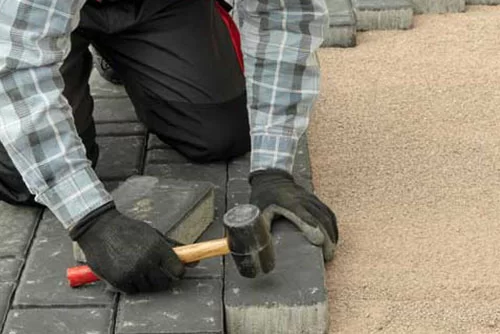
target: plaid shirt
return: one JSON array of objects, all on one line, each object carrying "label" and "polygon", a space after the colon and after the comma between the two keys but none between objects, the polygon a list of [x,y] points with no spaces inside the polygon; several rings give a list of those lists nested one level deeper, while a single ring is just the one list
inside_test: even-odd
[{"label": "plaid shirt", "polygon": [[[70,35],[78,23],[80,10],[86,0],[0,0],[0,139],[36,200],[49,208],[66,228],[70,228],[85,215],[112,200],[85,157],[85,148],[77,134],[70,106],[62,94],[64,84],[59,69],[70,49]],[[304,2],[300,0],[243,0],[237,6],[241,32],[252,137],[251,171],[277,167],[291,172],[298,140],[308,127],[309,113],[318,92],[319,70],[314,51],[320,46],[328,18],[326,6],[323,0]]]}]

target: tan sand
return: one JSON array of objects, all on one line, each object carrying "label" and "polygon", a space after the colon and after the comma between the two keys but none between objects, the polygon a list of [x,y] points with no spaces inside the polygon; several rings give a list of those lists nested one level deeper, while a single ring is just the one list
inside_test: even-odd
[{"label": "tan sand", "polygon": [[323,49],[320,54],[323,72],[322,95],[316,106],[309,133],[314,181],[318,194],[338,213],[342,240],[335,261],[327,266],[331,314],[331,333],[500,333],[500,7],[468,7],[466,13],[417,16],[412,31],[364,32],[358,35],[359,46],[351,49]]}]

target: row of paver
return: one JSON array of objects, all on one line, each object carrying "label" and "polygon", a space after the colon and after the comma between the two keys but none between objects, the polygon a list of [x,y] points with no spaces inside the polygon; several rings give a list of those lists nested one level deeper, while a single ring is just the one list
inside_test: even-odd
[{"label": "row of paver", "polygon": [[325,41],[322,47],[354,47],[357,43],[356,35],[357,31],[378,30],[409,29],[413,27],[413,15],[429,13],[451,13],[464,12],[467,5],[500,5],[500,0],[326,0],[329,11],[330,19],[330,25],[325,37]]}]

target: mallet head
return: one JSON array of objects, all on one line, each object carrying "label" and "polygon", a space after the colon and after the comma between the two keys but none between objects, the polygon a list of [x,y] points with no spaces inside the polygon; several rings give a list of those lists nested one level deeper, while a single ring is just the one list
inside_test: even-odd
[{"label": "mallet head", "polygon": [[272,239],[269,229],[261,217],[258,207],[248,204],[237,206],[227,212],[224,216],[224,223],[230,251],[240,274],[245,277],[254,278],[260,273],[267,273],[273,270],[275,265],[275,257]]}]

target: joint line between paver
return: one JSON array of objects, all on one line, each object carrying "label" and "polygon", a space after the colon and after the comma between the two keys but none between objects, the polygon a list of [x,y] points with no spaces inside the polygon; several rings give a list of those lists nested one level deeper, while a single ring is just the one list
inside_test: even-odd
[{"label": "joint line between paver", "polygon": [[19,285],[19,281],[24,271],[27,261],[27,257],[29,256],[35,237],[37,233],[40,222],[42,219],[45,208],[40,208],[37,213],[35,217],[35,225],[31,234],[28,239],[28,242],[24,254],[22,263],[20,264],[20,268],[15,282],[13,282],[14,286],[9,297],[9,300],[7,304],[8,307],[3,318],[0,324],[0,333],[3,332],[8,313],[12,308],[15,294]]},{"label": "joint line between paver", "polygon": [[144,139],[143,146],[142,148],[141,155],[139,162],[138,170],[140,175],[144,175],[144,173],[146,166],[146,162],[148,151],[148,145],[150,132],[148,131],[143,135]]},{"label": "joint line between paver", "polygon": [[61,304],[41,305],[43,304],[38,305],[34,304],[19,304],[17,305],[12,307],[11,310],[18,310],[41,309],[97,309],[102,309],[109,308],[109,304],[79,304],[75,305]]},{"label": "joint line between paver", "polygon": [[112,309],[111,320],[110,327],[109,325],[110,334],[114,334],[116,330],[117,321],[118,311],[119,302],[122,294],[118,293],[115,296],[113,303]]}]

